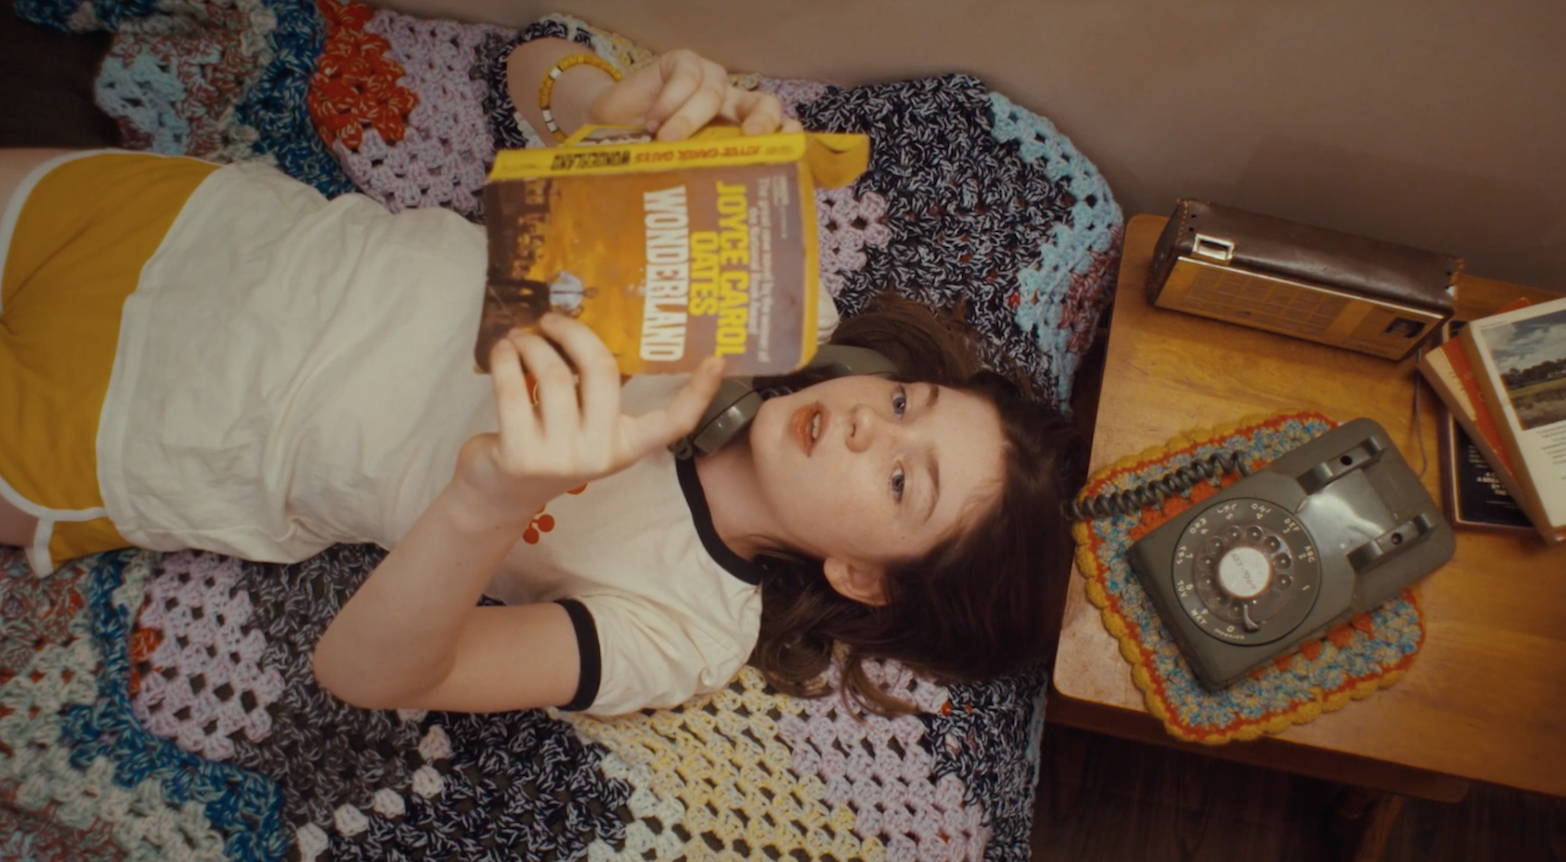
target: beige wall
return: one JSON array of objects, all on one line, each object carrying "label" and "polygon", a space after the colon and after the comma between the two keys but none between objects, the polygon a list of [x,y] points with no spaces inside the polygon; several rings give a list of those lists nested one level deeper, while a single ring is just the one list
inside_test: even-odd
[{"label": "beige wall", "polygon": [[1071,0],[994,0],[965,4],[951,0],[811,0],[744,7],[734,1],[634,2],[627,0],[386,0],[402,8],[509,23],[525,22],[552,10],[567,11],[659,49],[690,46],[734,68],[851,83],[957,70],[976,73],[1004,94],[1052,119],[1104,172],[1126,212],[1168,213],[1178,195],[1203,197],[1290,218],[1463,255],[1473,273],[1566,290],[1566,4],[1558,0],[1319,0],[1283,3],[1266,0]]}]

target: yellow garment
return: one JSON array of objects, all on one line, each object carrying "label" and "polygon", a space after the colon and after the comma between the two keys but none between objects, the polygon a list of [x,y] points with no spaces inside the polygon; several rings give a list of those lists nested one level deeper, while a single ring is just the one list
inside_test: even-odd
[{"label": "yellow garment", "polygon": [[101,408],[113,368],[122,304],[137,286],[142,265],[154,254],[189,195],[217,166],[193,159],[121,152],[94,152],[67,156],[39,167],[22,182],[0,217],[0,249],[4,249],[0,294],[0,497],[40,520],[28,558],[39,573],[51,571],[67,558],[128,545],[105,514],[97,476],[96,443]]}]

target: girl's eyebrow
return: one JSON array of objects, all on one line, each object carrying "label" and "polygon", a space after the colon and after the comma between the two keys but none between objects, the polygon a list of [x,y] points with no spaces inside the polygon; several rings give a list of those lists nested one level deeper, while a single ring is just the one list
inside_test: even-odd
[{"label": "girl's eyebrow", "polygon": [[[929,502],[924,517],[926,522],[931,518],[940,495],[939,464],[932,449],[926,451],[926,468],[931,484],[931,492],[927,495]],[[933,408],[939,397],[940,386],[933,384],[928,384],[926,401],[922,410],[928,412]]]}]

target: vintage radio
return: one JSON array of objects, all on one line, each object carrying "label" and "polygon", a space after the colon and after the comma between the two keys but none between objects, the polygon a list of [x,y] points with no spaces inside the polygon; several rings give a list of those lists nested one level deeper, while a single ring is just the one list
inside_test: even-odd
[{"label": "vintage radio", "polygon": [[1182,198],[1157,243],[1147,286],[1149,301],[1155,305],[1393,359],[1402,357],[1453,314],[1452,287],[1463,263],[1460,258],[1297,223],[1201,201]]}]

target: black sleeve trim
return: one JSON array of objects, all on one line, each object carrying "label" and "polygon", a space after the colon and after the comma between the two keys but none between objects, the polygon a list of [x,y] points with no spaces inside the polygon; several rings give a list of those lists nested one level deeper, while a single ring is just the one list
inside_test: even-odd
[{"label": "black sleeve trim", "polygon": [[580,601],[573,599],[560,599],[555,602],[565,609],[571,621],[576,638],[580,657],[580,666],[578,686],[571,700],[560,708],[567,711],[580,711],[590,706],[598,696],[601,678],[601,656],[596,626],[591,613]]}]

